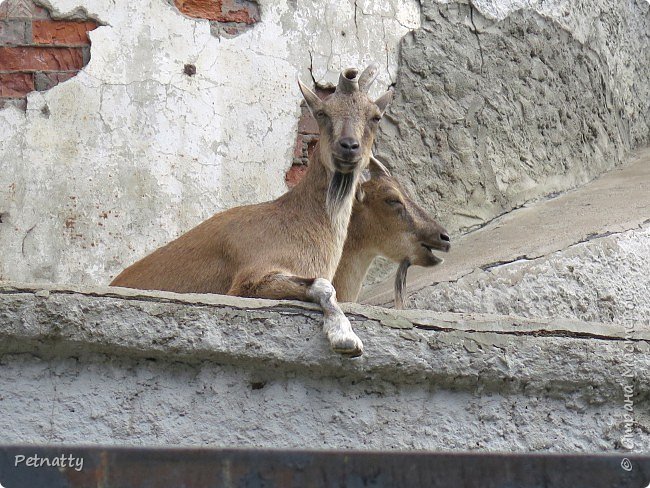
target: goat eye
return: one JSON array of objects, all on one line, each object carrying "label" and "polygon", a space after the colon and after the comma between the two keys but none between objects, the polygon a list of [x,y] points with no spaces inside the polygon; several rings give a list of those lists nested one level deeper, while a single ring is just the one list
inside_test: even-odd
[{"label": "goat eye", "polygon": [[389,205],[396,208],[399,207],[403,206],[403,204],[400,200],[396,199],[388,199],[384,201]]},{"label": "goat eye", "polygon": [[371,120],[376,123],[380,123],[378,122],[380,121],[382,117],[380,116],[374,116]]},{"label": "goat eye", "polygon": [[321,110],[317,110],[314,115],[316,116],[314,117],[321,119],[326,117],[326,115],[325,111]]}]

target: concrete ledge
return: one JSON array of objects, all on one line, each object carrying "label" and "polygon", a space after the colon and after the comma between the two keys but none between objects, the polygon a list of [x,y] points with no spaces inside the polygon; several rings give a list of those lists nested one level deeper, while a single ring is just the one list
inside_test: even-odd
[{"label": "concrete ledge", "polygon": [[[321,331],[321,315],[316,305],[300,302],[249,299],[214,295],[181,294],[112,288],[78,288],[41,285],[5,284],[0,289],[0,354],[31,352],[47,357],[76,355],[90,352],[138,358],[153,358],[194,363],[207,360],[224,364],[270,365],[317,376],[345,376],[349,378],[373,378],[405,384],[433,382],[439,387],[470,389],[480,387],[498,391],[557,392],[581,391],[602,400],[619,400],[626,329],[621,326],[566,320],[538,320],[496,315],[439,313],[418,310],[402,311],[350,304],[343,306],[366,347],[365,356],[354,360],[343,358],[331,351]],[[639,331],[629,339],[636,353],[636,394],[646,393],[650,384],[650,331]]]},{"label": "concrete ledge", "polygon": [[[367,350],[363,357],[350,361],[331,352],[321,330],[321,313],[309,303],[245,299],[207,295],[188,295],[109,288],[94,289],[6,283],[0,289],[0,409],[9,413],[0,422],[8,442],[41,442],[205,445],[249,447],[407,448],[533,450],[613,450],[621,447],[625,418],[623,384],[632,385],[634,402],[647,398],[650,381],[650,331],[640,331],[627,337],[624,327],[574,321],[532,320],[517,317],[388,310],[376,307],[349,305],[344,307]],[[634,425],[633,435],[647,446],[646,419],[640,417]],[[40,415],[52,411],[49,421]]]}]

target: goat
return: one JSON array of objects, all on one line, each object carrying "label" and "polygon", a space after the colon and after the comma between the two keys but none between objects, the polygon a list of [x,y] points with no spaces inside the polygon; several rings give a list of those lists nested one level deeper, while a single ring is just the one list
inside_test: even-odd
[{"label": "goat", "polygon": [[371,156],[369,165],[370,179],[359,186],[355,203],[342,256],[337,269],[333,283],[340,301],[356,301],[368,269],[375,257],[381,255],[400,263],[395,282],[395,308],[403,308],[403,293],[408,267],[414,265],[428,267],[440,264],[443,260],[433,254],[433,250],[448,252],[450,248],[450,239],[445,229],[412,200],[397,179],[393,177],[380,161]]},{"label": "goat", "polygon": [[319,303],[324,313],[324,331],[334,351],[352,357],[362,355],[363,345],[337,303],[335,290],[331,283],[340,259],[346,237],[356,189],[362,172],[368,166],[372,146],[379,122],[392,96],[392,89],[373,102],[365,93],[379,71],[377,65],[371,65],[359,76],[357,69],[347,69],[341,73],[335,92],[322,100],[298,79],[298,83],[306,103],[318,123],[320,139],[310,159],[310,170],[304,179],[290,191],[273,201],[233,208],[217,214],[124,270],[112,281],[111,286],[164,290],[185,293],[216,293],[248,297],[276,299],[294,299]]}]

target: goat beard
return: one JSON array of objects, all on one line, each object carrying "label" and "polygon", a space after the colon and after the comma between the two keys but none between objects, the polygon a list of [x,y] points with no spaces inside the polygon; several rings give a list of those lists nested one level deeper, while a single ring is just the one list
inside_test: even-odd
[{"label": "goat beard", "polygon": [[394,305],[396,309],[404,309],[404,297],[403,293],[406,286],[407,273],[411,264],[410,259],[406,258],[402,260],[397,270],[395,278],[394,287],[395,296],[394,301]]},{"label": "goat beard", "polygon": [[342,173],[335,171],[333,176],[330,181],[328,189],[326,203],[329,214],[330,214],[333,218],[341,207],[344,201],[352,192],[354,188],[355,178],[355,172],[346,173]]}]

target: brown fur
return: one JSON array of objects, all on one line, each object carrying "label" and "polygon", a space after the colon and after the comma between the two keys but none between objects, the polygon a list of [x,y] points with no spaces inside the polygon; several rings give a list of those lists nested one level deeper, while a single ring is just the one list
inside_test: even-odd
[{"label": "brown fur", "polygon": [[[333,283],[340,301],[356,301],[367,271],[375,257],[380,255],[399,263],[408,260],[409,265],[434,266],[442,261],[423,245],[446,253],[450,247],[449,238],[445,229],[412,200],[397,179],[387,174],[379,174],[375,173],[371,179],[360,186],[363,200],[355,202],[344,251]],[[408,265],[404,266],[402,279],[404,279]]]},{"label": "brown fur", "polygon": [[[307,292],[311,280],[318,277],[332,280],[342,252],[354,198],[354,193],[360,174],[367,165],[378,122],[391,97],[388,93],[373,103],[364,92],[339,90],[322,101],[312,92],[301,84],[301,90],[319,125],[320,141],[310,161],[310,171],[296,187],[274,201],[234,208],[217,214],[180,237],[127,268],[112,281],[113,286],[181,292],[216,293],[266,298],[314,299]],[[337,172],[352,179],[347,192],[341,192],[331,184]],[[360,146],[358,151],[346,151],[340,142],[343,138],[355,139]],[[356,70],[348,70],[345,75],[357,75]]]}]

